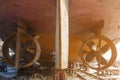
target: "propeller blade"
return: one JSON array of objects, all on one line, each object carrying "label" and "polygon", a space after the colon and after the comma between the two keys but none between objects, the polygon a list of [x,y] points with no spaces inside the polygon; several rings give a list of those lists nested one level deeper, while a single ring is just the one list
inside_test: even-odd
[{"label": "propeller blade", "polygon": [[26,49],[33,44],[32,41],[33,40],[28,40],[30,41],[25,41],[27,42],[23,43],[25,49]]},{"label": "propeller blade", "polygon": [[107,44],[105,45],[101,48],[101,52],[104,53],[108,51],[109,49],[109,45]]},{"label": "propeller blade", "polygon": [[99,63],[103,65],[106,65],[107,63],[107,61],[103,56],[99,55],[100,56],[96,56],[96,58],[98,62]]},{"label": "propeller blade", "polygon": [[26,43],[24,43],[23,47],[23,51],[27,51],[31,53],[35,53],[36,50],[33,43],[32,44],[32,40],[28,40],[30,41],[26,41]]},{"label": "propeller blade", "polygon": [[86,57],[86,61],[89,62],[90,62],[94,59],[95,55],[94,53],[88,53]]},{"label": "propeller blade", "polygon": [[91,51],[95,51],[91,48],[95,45],[94,41],[89,41],[91,42],[87,43],[88,46]]},{"label": "propeller blade", "polygon": [[90,53],[90,51],[82,50],[82,53]]},{"label": "propeller blade", "polygon": [[31,53],[35,53],[36,51],[36,49],[32,47],[27,48],[27,51]]}]

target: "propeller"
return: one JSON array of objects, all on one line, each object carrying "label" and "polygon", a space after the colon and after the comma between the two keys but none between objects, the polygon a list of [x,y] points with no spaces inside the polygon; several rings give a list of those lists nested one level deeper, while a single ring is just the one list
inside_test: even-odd
[{"label": "propeller", "polygon": [[[111,66],[112,66],[115,61],[117,57],[117,53],[116,48],[114,44],[109,38],[102,36],[93,36],[89,38],[85,41],[83,43],[81,46],[80,51],[80,57],[83,63],[87,66],[91,68],[91,69],[98,70],[100,70],[98,71],[106,69]],[[107,51],[110,50],[110,56],[106,57],[107,58],[103,57],[106,56],[108,54]],[[96,63],[97,61],[97,65]],[[109,57],[109,60],[108,58]]]},{"label": "propeller", "polygon": [[[19,59],[20,65],[24,65],[24,64],[29,62],[33,59],[35,55],[35,50],[37,49],[31,47],[34,46],[32,42],[32,40],[29,40],[25,42],[21,42],[21,46],[20,55],[20,61]],[[16,54],[12,55],[11,57],[14,62],[15,60]],[[12,48],[12,49],[14,52],[15,54],[15,48],[16,47]],[[15,42],[15,41],[14,40],[14,42]],[[16,44],[15,43],[15,45],[16,45]]]},{"label": "propeller", "polygon": [[109,50],[109,46],[110,45],[106,44],[100,48],[100,50],[97,49],[97,46],[94,41],[89,41],[91,42],[87,43],[88,47],[89,47],[90,51],[85,51],[85,50],[82,52],[87,53],[86,57],[85,58],[87,62],[91,62],[95,57],[98,62],[99,63],[103,65],[106,65],[107,64],[107,60],[100,54],[103,54]]}]

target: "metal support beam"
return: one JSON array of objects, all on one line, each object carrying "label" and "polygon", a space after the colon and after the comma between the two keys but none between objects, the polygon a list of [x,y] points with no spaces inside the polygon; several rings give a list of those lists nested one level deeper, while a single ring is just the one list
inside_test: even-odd
[{"label": "metal support beam", "polygon": [[69,41],[69,30],[68,19],[69,21],[68,16],[68,11],[69,13],[68,8],[68,6],[69,0],[57,0],[56,5],[57,6],[56,9],[56,38],[55,39],[56,43],[55,47],[56,46],[55,50],[56,52],[56,66],[54,66],[58,69],[64,69],[68,67],[68,55]]}]

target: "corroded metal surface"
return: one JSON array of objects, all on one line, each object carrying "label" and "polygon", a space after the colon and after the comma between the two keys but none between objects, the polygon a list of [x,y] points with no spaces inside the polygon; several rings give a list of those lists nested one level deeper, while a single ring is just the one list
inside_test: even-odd
[{"label": "corroded metal surface", "polygon": [[[104,24],[103,34],[104,34],[112,39],[119,36],[119,27],[120,15],[119,17],[120,9],[120,4],[119,6],[120,1],[118,0],[103,0],[105,1],[95,0],[90,1],[86,0],[70,0],[70,10],[69,8],[70,16],[70,33],[75,34],[77,34],[91,29],[96,23],[97,22],[101,20],[105,20],[105,26]],[[15,0],[17,1],[11,0],[12,1],[6,0],[1,0],[0,3],[0,15],[1,23],[0,25],[6,27],[6,29],[14,26],[12,24],[11,26],[8,22],[14,23],[16,19],[16,17],[20,17],[24,18],[26,23],[30,28],[36,32],[41,33],[54,33],[55,29],[55,23],[56,5],[56,0],[35,0],[26,0],[28,1],[22,0]],[[2,23],[7,23],[6,25]],[[114,33],[115,35],[111,34]],[[2,28],[1,26],[0,30]]]},{"label": "corroded metal surface", "polygon": [[[69,58],[72,60],[80,59],[78,57],[78,55],[81,43],[80,39],[82,38],[80,34],[83,33],[92,32],[96,32],[96,30],[101,29],[103,26],[102,34],[111,39],[113,39],[112,40],[120,37],[120,28],[119,24],[120,18],[120,4],[119,6],[120,0],[77,0],[70,0],[69,6],[70,5],[69,9],[70,15],[69,14],[70,32],[70,49],[69,54],[70,52]],[[42,39],[38,41],[40,42],[42,47],[45,47],[54,51],[55,43],[54,45],[55,39],[54,35],[55,31],[55,25],[56,15],[55,17],[56,11],[56,0],[32,0],[0,0],[0,39],[1,37],[4,41],[8,35],[16,31],[17,27],[18,27],[17,22],[17,18],[20,17],[24,19],[25,24],[29,27],[28,31],[31,33],[39,34],[41,38]],[[99,26],[99,21],[100,21],[102,20],[104,21],[104,25]],[[74,53],[74,54],[71,53],[75,52]]]},{"label": "corroded metal surface", "polygon": [[[21,41],[20,44],[22,45],[18,46],[22,48],[20,49],[19,47],[20,51],[19,49],[19,55],[17,55],[16,54],[17,53],[14,53],[16,48],[15,44],[17,43],[15,43],[16,39],[16,33],[13,34],[7,38],[3,45],[2,50],[3,53],[2,53],[4,57],[6,62],[13,66],[14,66],[18,68],[23,68],[28,67],[36,63],[37,63],[38,59],[39,60],[41,52],[41,48],[39,42],[37,41],[39,38],[39,37],[37,34],[34,38],[33,36],[33,40],[30,36],[29,34],[29,38],[27,34],[21,35],[20,33],[21,37]],[[9,49],[10,47],[13,52],[11,53],[14,55],[10,55],[10,51]],[[33,51],[29,51],[31,50],[30,48],[31,46],[35,48],[32,48]],[[28,44],[29,41],[33,42],[30,44]],[[15,54],[17,56],[15,58]],[[16,61],[17,58],[17,62]],[[24,39],[25,38],[27,39]],[[27,41],[24,41],[25,40]],[[17,66],[16,65],[17,63]]]}]

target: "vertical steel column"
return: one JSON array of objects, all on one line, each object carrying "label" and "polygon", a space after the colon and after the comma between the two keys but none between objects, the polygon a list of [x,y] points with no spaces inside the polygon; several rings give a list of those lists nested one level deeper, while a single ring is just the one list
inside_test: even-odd
[{"label": "vertical steel column", "polygon": [[55,41],[56,46],[55,44],[56,48],[55,46],[56,56],[56,66],[55,64],[56,69],[64,69],[68,67],[68,55],[69,41],[69,27],[68,23],[69,23],[68,15],[69,11],[68,10],[68,6],[69,0],[57,0],[56,9],[56,38],[55,39],[56,43]]}]

